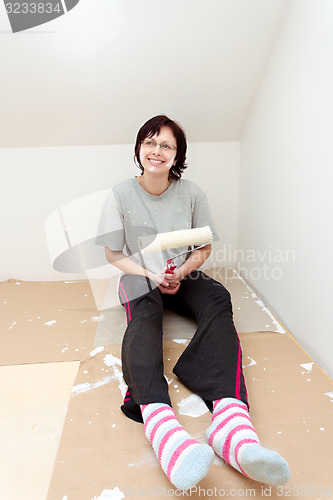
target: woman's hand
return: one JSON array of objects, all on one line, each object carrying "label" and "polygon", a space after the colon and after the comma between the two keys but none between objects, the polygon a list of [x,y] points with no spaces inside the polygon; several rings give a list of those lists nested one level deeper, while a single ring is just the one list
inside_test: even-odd
[{"label": "woman's hand", "polygon": [[[166,273],[165,270],[160,275],[165,283],[161,283],[158,287],[162,293],[175,295],[178,291],[181,283],[182,276],[181,273],[179,269],[175,269],[172,273]],[[167,286],[164,285],[166,284]]]},{"label": "woman's hand", "polygon": [[163,273],[159,274],[150,272],[149,271],[147,277],[152,281],[153,281],[158,288],[164,293],[167,293],[168,290],[170,285],[169,285],[168,281],[165,280],[162,274]]}]

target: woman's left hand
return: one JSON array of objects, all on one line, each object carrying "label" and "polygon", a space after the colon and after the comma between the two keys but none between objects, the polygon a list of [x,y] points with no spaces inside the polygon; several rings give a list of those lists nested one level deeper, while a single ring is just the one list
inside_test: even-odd
[{"label": "woman's left hand", "polygon": [[172,273],[166,273],[165,270],[161,273],[161,275],[165,281],[169,282],[169,286],[167,287],[160,285],[159,288],[162,293],[169,294],[176,294],[179,288],[181,283],[182,277],[181,273],[179,269],[175,269]]}]

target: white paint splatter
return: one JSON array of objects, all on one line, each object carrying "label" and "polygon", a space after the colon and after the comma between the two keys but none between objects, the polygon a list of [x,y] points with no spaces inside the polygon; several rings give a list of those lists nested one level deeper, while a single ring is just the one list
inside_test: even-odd
[{"label": "white paint splatter", "polygon": [[152,448],[147,448],[145,451],[141,449],[140,457],[136,461],[128,463],[127,466],[130,467],[135,467],[144,465],[150,468],[157,467],[159,467],[159,463],[157,458]]},{"label": "white paint splatter", "polygon": [[206,405],[202,399],[197,394],[192,394],[178,403],[179,411],[180,414],[189,416],[197,418],[209,411]]},{"label": "white paint splatter", "polygon": [[[121,392],[123,398],[124,398],[127,390],[127,387],[123,380],[123,376],[121,368],[122,366],[121,360],[110,353],[105,356],[104,361],[104,362],[108,367],[112,367],[115,378],[118,380],[119,384],[119,388]],[[120,366],[120,369],[116,367],[116,365]]]},{"label": "white paint splatter", "polygon": [[[275,318],[269,310],[260,299],[256,301],[255,301],[258,305],[262,307],[262,311],[264,311],[270,318],[272,322],[276,327],[275,331],[279,333],[286,334],[285,330]],[[236,270],[233,270],[234,273],[240,281],[242,281],[247,288],[248,288],[251,293],[252,298],[259,298],[256,294],[250,287],[247,283]]]},{"label": "white paint splatter", "polygon": [[320,430],[322,431],[326,430],[322,427],[320,427]]},{"label": "white paint splatter", "polygon": [[217,466],[221,466],[225,465],[225,461],[221,458],[219,456],[215,455],[213,462],[213,464]]},{"label": "white paint splatter", "polygon": [[117,487],[115,487],[115,488],[111,490],[107,489],[108,490],[103,490],[102,494],[98,497],[95,496],[92,500],[120,500],[124,498],[125,498],[125,496],[121,490]]},{"label": "white paint splatter", "polygon": [[174,162],[176,155],[173,155],[170,160],[166,165],[167,168],[171,168]]},{"label": "white paint splatter", "polygon": [[180,344],[186,344],[188,341],[188,339],[173,339],[174,342]]},{"label": "white paint splatter", "polygon": [[50,326],[56,323],[56,320],[52,320],[43,324],[46,325]]},{"label": "white paint splatter", "polygon": [[104,349],[104,347],[102,346],[100,346],[94,349],[94,350],[90,352],[90,356],[93,357],[97,354],[103,351]]},{"label": "white paint splatter", "polygon": [[266,313],[270,318],[272,322],[276,327],[276,329],[275,331],[283,334],[287,334],[285,330],[275,318],[269,310],[262,301],[261,299],[255,301],[262,309],[262,311]]},{"label": "white paint splatter", "polygon": [[61,352],[62,353],[63,353],[68,350],[68,346],[66,346],[66,348],[65,346]]},{"label": "white paint splatter", "polygon": [[257,363],[254,359],[249,356],[248,355],[248,360],[249,358],[250,362],[249,364],[244,366],[243,364],[243,368],[246,368],[257,364]]},{"label": "white paint splatter", "polygon": [[312,369],[314,364],[314,362],[309,362],[311,363],[300,364],[300,366],[309,372],[313,370]]},{"label": "white paint splatter", "polygon": [[77,283],[85,281],[86,280],[76,280],[74,281],[64,281],[65,284],[73,283]]},{"label": "white paint splatter", "polygon": [[169,386],[172,382],[173,380],[174,379],[169,380],[171,379],[167,379],[169,378],[165,375],[164,376]]},{"label": "white paint splatter", "polygon": [[13,322],[11,326],[10,325],[9,329],[12,329],[15,324],[17,324],[17,321],[16,321],[14,322]]},{"label": "white paint splatter", "polygon": [[333,391],[331,392],[323,394],[327,396],[331,398],[332,398],[333,401]]},{"label": "white paint splatter", "polygon": [[65,497],[64,495],[62,500],[68,500],[68,498],[66,494]]},{"label": "white paint splatter", "polygon": [[75,385],[72,389],[72,397],[82,394],[112,382],[113,378],[110,376],[108,376],[94,383],[87,383],[79,384]]},{"label": "white paint splatter", "polygon": [[98,322],[104,318],[104,316],[102,315],[98,316],[95,316],[90,318],[91,321]]}]

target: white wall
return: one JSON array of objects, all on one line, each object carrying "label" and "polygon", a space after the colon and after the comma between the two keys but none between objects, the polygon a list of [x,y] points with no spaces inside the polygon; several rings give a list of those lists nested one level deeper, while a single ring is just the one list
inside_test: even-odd
[{"label": "white wall", "polygon": [[[305,349],[329,375],[333,376],[332,355],[333,349],[332,320],[331,316],[333,292],[333,242],[332,231],[333,209],[332,195],[333,177],[333,2],[329,0],[295,0],[272,54],[245,128],[241,144],[240,199],[238,245],[244,252],[243,273]],[[257,256],[256,263],[247,262],[251,249]],[[259,258],[266,249],[267,255],[262,263]],[[270,268],[264,277],[264,265]],[[286,254],[290,248],[295,254],[295,262],[292,253]],[[283,262],[275,261],[278,253]]]},{"label": "white wall", "polygon": [[[1,251],[0,282],[12,278],[27,280],[56,280],[78,278],[83,276],[65,274],[54,271],[50,262],[45,233],[45,222],[50,213],[66,204],[85,196],[110,187],[123,179],[140,174],[133,161],[133,145],[104,146],[4,149],[0,149],[1,178]],[[239,142],[230,143],[203,143],[189,144],[188,165],[184,177],[197,183],[206,191],[221,240],[216,246],[236,245],[239,169]]]}]

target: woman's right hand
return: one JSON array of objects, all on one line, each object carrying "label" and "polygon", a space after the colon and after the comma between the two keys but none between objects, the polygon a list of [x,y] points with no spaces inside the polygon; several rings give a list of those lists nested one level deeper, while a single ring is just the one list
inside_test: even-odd
[{"label": "woman's right hand", "polygon": [[180,282],[169,283],[161,274],[151,273],[150,273],[149,277],[157,286],[161,292],[161,293],[165,294],[169,294],[173,295],[176,294],[180,286]]}]

